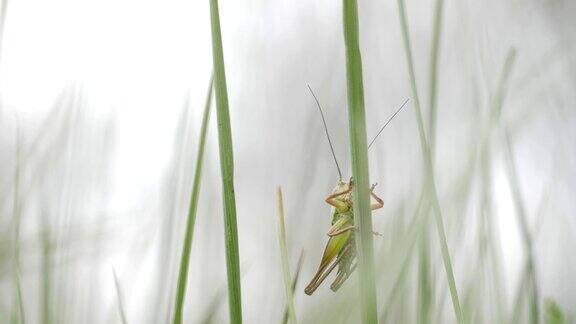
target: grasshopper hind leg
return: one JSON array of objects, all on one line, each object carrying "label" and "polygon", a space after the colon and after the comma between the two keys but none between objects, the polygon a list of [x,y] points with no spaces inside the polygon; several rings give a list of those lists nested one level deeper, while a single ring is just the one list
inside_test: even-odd
[{"label": "grasshopper hind leg", "polygon": [[330,288],[333,292],[336,292],[344,283],[350,276],[354,271],[356,269],[357,265],[355,262],[352,267],[347,271],[339,273],[337,277],[331,285]]},{"label": "grasshopper hind leg", "polygon": [[351,242],[348,249],[345,251],[341,257],[342,259],[339,265],[337,276],[333,283],[331,284],[330,289],[335,292],[339,289],[352,273],[356,267],[356,262],[352,263],[355,258],[354,242]]},{"label": "grasshopper hind leg", "polygon": [[356,262],[350,269],[349,271],[340,273],[332,284],[331,283],[330,289],[335,292],[339,289],[350,276],[353,273],[357,266]]},{"label": "grasshopper hind leg", "polygon": [[326,278],[333,270],[337,266],[339,265],[343,258],[352,247],[348,245],[344,247],[344,251],[340,254],[336,256],[335,260],[332,261],[325,264],[321,264],[321,265],[316,275],[305,289],[305,293],[310,296]]}]

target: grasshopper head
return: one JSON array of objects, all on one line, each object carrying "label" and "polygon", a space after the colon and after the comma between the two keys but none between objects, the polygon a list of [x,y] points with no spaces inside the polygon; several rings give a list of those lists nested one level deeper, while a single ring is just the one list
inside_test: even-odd
[{"label": "grasshopper head", "polygon": [[347,181],[339,180],[337,184],[333,190],[332,193],[335,194],[343,192],[349,189],[349,187],[352,187],[353,185],[353,180],[351,177],[350,179],[347,183]]}]

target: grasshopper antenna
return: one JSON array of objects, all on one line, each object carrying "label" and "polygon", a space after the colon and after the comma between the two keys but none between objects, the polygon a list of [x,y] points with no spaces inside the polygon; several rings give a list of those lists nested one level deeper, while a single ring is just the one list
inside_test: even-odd
[{"label": "grasshopper antenna", "polygon": [[369,150],[371,146],[382,132],[385,128],[392,120],[404,107],[407,103],[408,103],[409,99],[408,97],[402,104],[398,110],[390,117],[376,135],[372,140],[368,146],[368,148]]},{"label": "grasshopper antenna", "polygon": [[327,127],[327,126],[323,112],[323,111],[317,98],[310,86],[307,84],[308,88],[310,92],[314,98],[321,116],[324,128],[329,144],[337,169],[339,176],[339,180],[342,180],[342,175],[341,170],[338,163],[333,146]]}]

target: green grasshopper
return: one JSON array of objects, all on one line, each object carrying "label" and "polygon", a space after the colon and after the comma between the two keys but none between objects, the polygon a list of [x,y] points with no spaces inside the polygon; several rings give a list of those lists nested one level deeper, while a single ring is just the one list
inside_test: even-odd
[{"label": "green grasshopper", "polygon": [[[352,192],[354,184],[352,178],[347,182],[343,181],[340,169],[330,138],[322,109],[312,89],[308,86],[311,93],[315,100],[321,116],[325,131],[330,147],[340,178],[340,179],[330,195],[325,199],[326,203],[332,206],[332,221],[331,226],[327,234],[329,237],[318,269],[315,275],[305,289],[306,294],[311,295],[334,269],[337,265],[338,267],[336,278],[330,287],[333,292],[337,291],[353,272],[356,268],[356,250],[354,232],[357,228],[354,224],[354,217]],[[377,202],[371,203],[371,210],[381,209],[384,205],[384,201],[373,192],[377,184],[373,184],[370,189],[371,197]],[[374,141],[388,124],[405,105],[408,101],[407,99],[401,106],[388,120],[370,143],[368,149],[374,142]]]}]

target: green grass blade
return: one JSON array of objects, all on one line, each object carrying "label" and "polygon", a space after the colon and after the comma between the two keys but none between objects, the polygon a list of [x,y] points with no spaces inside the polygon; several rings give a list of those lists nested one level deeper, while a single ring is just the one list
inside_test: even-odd
[{"label": "green grass blade", "polygon": [[[2,58],[1,55],[3,52],[5,32],[5,25],[8,6],[8,0],[3,0],[0,6],[0,62]],[[0,117],[2,116],[3,108],[4,107],[0,107]]]},{"label": "green grass blade", "polygon": [[405,53],[415,104],[415,109],[420,140],[421,148],[423,155],[427,178],[425,181],[425,187],[430,195],[437,229],[441,246],[441,252],[451,295],[455,315],[458,323],[463,323],[463,317],[457,291],[444,228],[443,220],[436,190],[430,150],[426,137],[418,94],[414,67],[411,48],[405,8],[403,0],[398,0],[398,6]]},{"label": "green grass blade", "polygon": [[224,217],[226,254],[230,319],[231,323],[237,324],[242,322],[240,273],[238,239],[236,217],[236,207],[234,191],[233,156],[233,151],[225,71],[218,7],[218,0],[210,0],[211,24],[215,90],[216,98],[220,161],[224,207]]},{"label": "green grass blade", "polygon": [[286,235],[284,218],[284,212],[283,199],[281,187],[278,187],[277,192],[278,221],[279,231],[279,243],[281,255],[283,276],[285,288],[286,298],[286,302],[288,310],[289,318],[290,323],[297,324],[296,315],[294,304],[294,299],[292,285],[292,281],[290,271],[287,248],[286,239]]},{"label": "green grass blade", "polygon": [[495,93],[492,98],[492,102],[491,121],[493,123],[499,120],[501,115],[504,99],[507,92],[508,85],[507,82],[510,76],[512,68],[516,58],[516,50],[512,47],[508,52],[506,58],[501,74],[499,78],[498,85]]},{"label": "green grass blade", "polygon": [[19,323],[25,324],[25,314],[22,288],[21,265],[21,240],[20,236],[21,232],[22,212],[22,203],[20,194],[22,165],[21,148],[21,134],[20,127],[17,123],[16,132],[16,148],[15,157],[16,163],[14,173],[13,206],[13,243],[14,249],[13,266],[15,290],[15,298],[17,302],[18,316],[17,316]]},{"label": "green grass blade", "polygon": [[515,206],[518,217],[518,221],[522,238],[527,256],[527,266],[525,271],[527,271],[527,278],[530,284],[530,323],[535,324],[539,323],[538,291],[537,286],[536,270],[534,258],[533,243],[532,235],[528,223],[526,208],[524,204],[520,187],[516,165],[513,156],[509,135],[506,133],[505,140],[505,153],[507,172],[512,191]]},{"label": "green grass blade", "polygon": [[520,322],[521,314],[523,308],[523,304],[525,297],[529,295],[527,292],[530,279],[529,263],[527,260],[523,268],[522,275],[519,281],[519,285],[515,293],[513,309],[510,318],[510,323],[516,323]]},{"label": "green grass blade", "polygon": [[409,268],[414,248],[419,237],[425,229],[426,220],[425,215],[429,209],[429,203],[424,195],[421,195],[413,216],[408,226],[408,230],[403,235],[402,240],[398,245],[405,250],[400,257],[396,258],[400,261],[399,264],[398,269],[390,291],[384,299],[384,306],[382,309],[380,322],[384,323],[389,322],[390,310],[392,306],[402,295],[405,286],[406,278],[409,272]]},{"label": "green grass blade", "polygon": [[124,309],[124,305],[120,284],[118,278],[114,269],[112,269],[115,286],[117,298],[119,312],[121,317],[121,320],[123,324],[128,324],[126,314]]},{"label": "green grass blade", "polygon": [[22,287],[21,272],[19,267],[16,267],[15,279],[16,293],[16,297],[18,305],[18,323],[22,324],[26,324],[25,316],[24,303],[23,298]]},{"label": "green grass blade", "polygon": [[[483,133],[480,147],[481,175],[483,183],[482,187],[482,207],[484,216],[482,219],[487,229],[485,236],[487,237],[486,243],[492,262],[492,270],[494,278],[492,281],[493,289],[495,295],[492,301],[497,311],[496,317],[499,322],[505,322],[506,314],[506,304],[504,300],[502,267],[500,254],[501,248],[498,238],[493,234],[496,232],[494,219],[493,204],[492,182],[493,164],[492,133],[500,127],[503,104],[508,87],[508,82],[516,56],[516,49],[510,48],[507,52],[504,64],[500,73],[496,87],[490,97],[490,115]],[[515,302],[513,317],[514,318],[520,304]]]},{"label": "green grass blade", "polygon": [[418,313],[417,322],[421,324],[431,323],[431,310],[433,294],[432,279],[430,256],[429,245],[430,243],[428,229],[427,225],[420,238],[419,247],[418,283]]},{"label": "green grass blade", "polygon": [[49,226],[46,215],[42,215],[42,233],[41,237],[42,255],[41,267],[42,271],[42,282],[40,294],[42,301],[40,318],[42,319],[42,323],[47,324],[51,324],[52,322],[51,307],[50,302],[52,294],[52,260],[52,253],[51,240],[52,240]]},{"label": "green grass blade", "polygon": [[[300,276],[301,271],[303,263],[304,255],[304,251],[302,250],[298,259],[298,260],[295,273],[294,278],[291,285],[292,295],[294,295]],[[287,307],[285,307],[283,319],[282,323],[286,324],[287,322],[288,324],[289,316],[289,311]]]},{"label": "green grass blade", "polygon": [[362,323],[377,323],[376,295],[374,269],[372,222],[369,195],[369,176],[364,101],[361,55],[359,45],[359,38],[357,4],[356,0],[343,0],[343,22],[346,53],[347,85],[350,144],[352,167],[352,171],[355,183],[353,194],[354,202],[355,222],[359,230],[356,237],[358,256],[360,292],[360,300],[362,319]]},{"label": "green grass blade", "polygon": [[568,323],[568,321],[565,316],[560,307],[552,300],[547,300],[546,303],[546,324],[564,324]]},{"label": "green grass blade", "polygon": [[182,318],[189,264],[193,236],[201,181],[203,160],[208,124],[210,113],[211,101],[213,89],[213,77],[211,76],[205,104],[201,128],[193,182],[188,214],[186,229],[181,258],[178,280],[174,314],[174,324],[182,323]]},{"label": "green grass blade", "polygon": [[442,22],[443,0],[436,0],[434,16],[434,22],[432,40],[432,45],[430,55],[429,93],[429,128],[430,147],[433,155],[435,151],[437,116],[437,108],[438,64],[438,57]]}]

